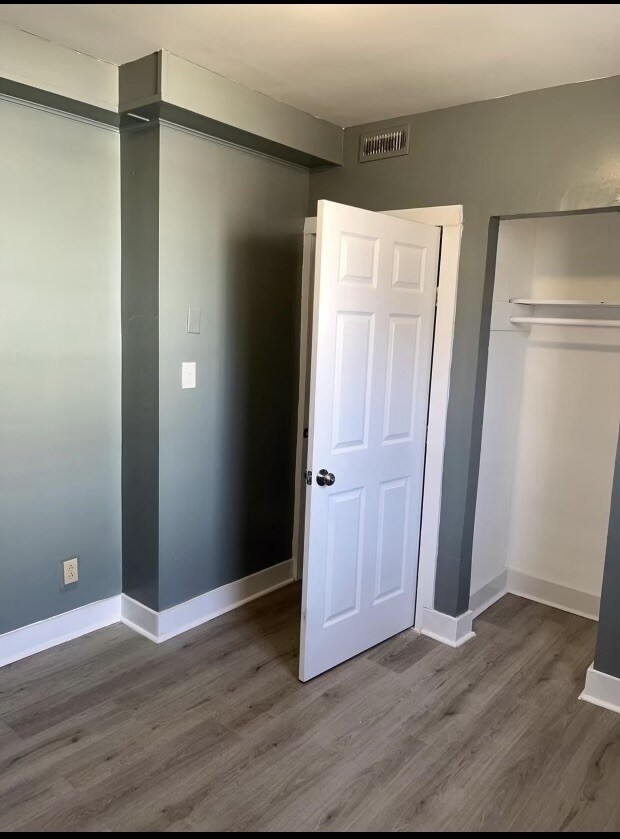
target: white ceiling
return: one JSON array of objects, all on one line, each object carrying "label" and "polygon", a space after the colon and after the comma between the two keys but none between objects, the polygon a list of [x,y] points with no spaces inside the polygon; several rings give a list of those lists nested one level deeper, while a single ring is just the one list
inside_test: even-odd
[{"label": "white ceiling", "polygon": [[0,4],[0,21],[111,63],[121,64],[163,48],[293,106],[344,126],[583,80],[620,74],[620,4],[217,4]]}]

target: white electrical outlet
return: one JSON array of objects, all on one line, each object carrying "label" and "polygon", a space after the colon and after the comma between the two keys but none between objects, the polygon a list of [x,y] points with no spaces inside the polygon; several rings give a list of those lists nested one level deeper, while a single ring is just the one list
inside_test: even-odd
[{"label": "white electrical outlet", "polygon": [[67,560],[63,562],[63,570],[64,584],[65,586],[78,582],[78,557]]}]

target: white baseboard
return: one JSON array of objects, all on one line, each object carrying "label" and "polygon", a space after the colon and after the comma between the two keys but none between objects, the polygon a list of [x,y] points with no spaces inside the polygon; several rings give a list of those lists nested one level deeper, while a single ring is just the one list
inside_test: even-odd
[{"label": "white baseboard", "polygon": [[598,620],[600,604],[600,597],[553,582],[528,575],[512,569],[508,569],[507,576],[507,589],[509,593],[542,603],[584,617],[594,620]]},{"label": "white baseboard", "polygon": [[125,594],[121,594],[121,613],[120,620],[128,627],[152,641],[158,642],[158,617],[159,613],[155,611]]},{"label": "white baseboard", "polygon": [[171,608],[157,612],[122,594],[121,619],[126,625],[155,642],[160,643],[215,618],[244,604],[292,582],[294,571],[292,559],[279,564],[201,595]]},{"label": "white baseboard", "polygon": [[0,667],[105,627],[121,621],[133,630],[158,643],[190,629],[259,597],[284,586],[293,581],[293,561],[289,560],[160,612],[156,612],[124,594],[101,600],[0,635]]},{"label": "white baseboard", "polygon": [[0,667],[45,650],[91,632],[118,622],[121,616],[121,596],[117,595],[72,610],[0,635]]},{"label": "white baseboard", "polygon": [[507,570],[477,591],[470,595],[469,607],[474,620],[476,618],[485,611],[507,593]]},{"label": "white baseboard", "polygon": [[620,714],[620,679],[595,669],[593,664],[588,668],[584,690],[580,696],[580,699],[615,712]]},{"label": "white baseboard", "polygon": [[469,611],[456,618],[434,610],[424,608],[422,616],[421,633],[452,647],[459,647],[476,636],[472,629],[473,613]]}]

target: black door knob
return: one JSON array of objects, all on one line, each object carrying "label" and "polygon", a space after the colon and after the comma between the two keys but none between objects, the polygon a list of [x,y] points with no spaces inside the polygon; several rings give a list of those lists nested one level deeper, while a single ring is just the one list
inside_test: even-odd
[{"label": "black door knob", "polygon": [[333,473],[329,473],[326,469],[321,469],[318,473],[316,477],[317,484],[320,486],[332,486],[335,482],[335,477]]}]

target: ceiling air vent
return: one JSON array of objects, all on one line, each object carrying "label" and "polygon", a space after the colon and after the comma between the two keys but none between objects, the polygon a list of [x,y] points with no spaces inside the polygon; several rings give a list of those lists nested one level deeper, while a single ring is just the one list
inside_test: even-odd
[{"label": "ceiling air vent", "polygon": [[380,133],[374,132],[361,134],[360,139],[359,162],[363,162],[409,154],[409,125],[396,127],[389,131]]}]

